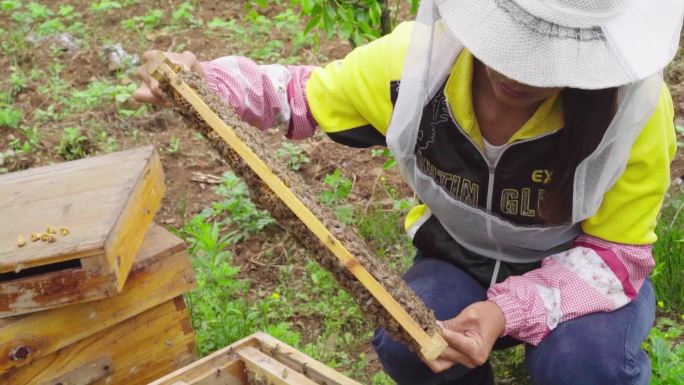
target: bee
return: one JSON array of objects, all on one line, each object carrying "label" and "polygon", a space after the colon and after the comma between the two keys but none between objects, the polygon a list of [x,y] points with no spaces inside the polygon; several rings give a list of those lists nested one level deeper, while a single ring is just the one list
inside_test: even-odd
[{"label": "bee", "polygon": [[70,229],[68,227],[64,226],[63,226],[61,227],[60,228],[60,232],[62,236],[66,236],[70,234]]},{"label": "bee", "polygon": [[46,230],[46,233],[52,235],[56,234],[57,232],[57,230],[52,226],[48,226]]},{"label": "bee", "polygon": [[31,233],[30,236],[30,240],[31,242],[35,242],[41,239],[41,233]]},{"label": "bee", "polygon": [[45,240],[49,243],[53,243],[56,242],[57,239],[56,238],[53,234],[47,234],[47,239]]},{"label": "bee", "polygon": [[24,247],[26,244],[26,242],[24,238],[23,234],[19,234],[18,238],[17,239],[17,246],[20,247]]}]

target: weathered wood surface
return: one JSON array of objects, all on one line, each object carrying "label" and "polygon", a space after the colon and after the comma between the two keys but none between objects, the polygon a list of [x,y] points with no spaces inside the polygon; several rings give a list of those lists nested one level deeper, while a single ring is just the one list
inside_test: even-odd
[{"label": "weathered wood surface", "polygon": [[[147,230],[160,204],[165,189],[163,172],[159,156],[153,146],[53,165],[0,176],[0,317],[22,314],[112,296],[122,289]],[[56,242],[30,241],[30,234],[46,232],[48,225],[57,228]],[[27,241],[23,247],[17,246],[17,238],[20,233]],[[70,233],[64,237],[58,230],[65,225]]]},{"label": "weathered wood surface", "polygon": [[22,367],[13,370],[0,376],[0,383],[10,385],[58,385],[133,385],[144,384],[164,374],[190,363],[194,358],[194,335],[189,325],[189,319],[181,297],[177,297],[122,322],[112,326]]},{"label": "weathered wood surface", "polygon": [[96,274],[88,274],[83,268],[69,268],[33,277],[27,277],[0,284],[0,317],[9,317],[19,314],[24,314],[81,302],[87,302],[112,296],[117,293],[114,286],[117,277],[112,273]]},{"label": "weathered wood surface", "polygon": [[257,349],[253,347],[246,347],[235,350],[235,354],[243,360],[247,369],[253,372],[253,376],[257,379],[264,380],[269,384],[280,385],[318,385],[318,384],[299,372],[295,371]]},{"label": "weathered wood surface", "polygon": [[173,373],[155,381],[154,384],[175,385],[247,385],[248,381],[244,362],[233,354],[226,353],[218,357],[214,357],[208,361],[204,359],[194,362],[188,366],[180,369]]},{"label": "weathered wood surface", "polygon": [[[99,380],[106,378],[112,375],[113,373],[114,364],[110,356],[103,357],[87,362],[81,366],[70,371],[52,378],[43,384],[50,384],[87,385],[92,384]],[[39,365],[36,364],[27,366],[32,368]],[[20,381],[17,377],[16,382]]]},{"label": "weathered wood surface", "polygon": [[123,292],[114,297],[92,302],[77,304],[41,312],[4,319],[0,323],[0,374],[10,369],[28,364],[59,349],[75,343],[102,330],[119,323],[155,306],[188,292],[194,285],[193,271],[183,242],[172,234],[159,226],[153,225],[145,239]]},{"label": "weathered wood surface", "polygon": [[280,384],[294,384],[307,385],[311,384],[328,385],[362,385],[290,346],[264,333],[255,333],[191,364],[150,383],[149,385],[176,385],[180,383],[190,385],[247,385],[248,381],[245,369],[247,368],[269,379],[269,383]]},{"label": "weathered wood surface", "polygon": [[[359,383],[353,380],[322,363],[294,348],[265,333],[255,333],[249,343],[256,346],[285,365],[305,375],[318,383],[330,385],[359,385]],[[240,348],[239,344],[235,349]]]},{"label": "weathered wood surface", "polygon": [[417,351],[428,360],[435,360],[448,346],[435,325],[420,325],[345,246],[297,196],[269,166],[228,126],[182,78],[178,76],[179,67],[164,56],[163,52],[158,52],[156,56],[146,67],[147,71],[159,81],[169,84],[177,94],[189,104],[214,132],[220,136],[249,168],[305,226],[340,262],[362,285],[408,335],[408,342],[413,342]]}]

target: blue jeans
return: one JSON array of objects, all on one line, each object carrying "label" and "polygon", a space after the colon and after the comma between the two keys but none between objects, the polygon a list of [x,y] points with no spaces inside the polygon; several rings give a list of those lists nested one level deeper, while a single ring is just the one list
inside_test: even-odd
[{"label": "blue jeans", "polygon": [[[613,312],[594,313],[561,323],[536,347],[526,346],[526,366],[534,384],[546,385],[648,385],[650,377],[650,362],[641,345],[653,324],[655,315],[655,303],[653,289],[650,281],[646,281],[635,301]],[[453,318],[469,305],[486,298],[486,289],[461,269],[446,261],[418,256],[404,278],[417,294],[435,313],[437,319],[442,320]],[[491,369],[488,364],[471,370],[460,365],[439,374],[434,373],[403,345],[392,340],[383,329],[376,331],[372,343],[387,373],[400,385],[446,384],[463,385],[491,383]],[[495,349],[509,347],[520,342],[504,337],[498,341]]]}]

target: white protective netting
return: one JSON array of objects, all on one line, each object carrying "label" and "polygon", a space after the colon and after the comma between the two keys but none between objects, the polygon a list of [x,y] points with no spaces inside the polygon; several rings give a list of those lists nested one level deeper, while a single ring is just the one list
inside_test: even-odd
[{"label": "white protective netting", "polygon": [[[600,206],[603,197],[624,170],[631,146],[656,106],[663,83],[660,72],[649,76],[644,80],[621,87],[618,92],[619,109],[597,150],[580,164],[575,175],[572,223],[564,226],[547,227],[537,226],[518,226],[456,200],[438,186],[435,180],[417,169],[414,151],[423,108],[439,89],[449,74],[456,57],[464,45],[470,49],[468,42],[461,43],[455,36],[459,29],[441,19],[443,3],[456,4],[465,2],[458,0],[438,0],[438,5],[432,0],[423,0],[414,28],[404,66],[399,95],[387,135],[387,142],[405,179],[453,238],[468,249],[485,256],[511,262],[524,262],[537,261],[563,248],[580,233],[579,222],[591,216]],[[505,49],[514,59],[524,56],[525,52],[515,52],[522,47],[512,44]],[[494,17],[510,17],[498,8],[487,11]],[[496,48],[503,49],[504,43],[485,40]],[[477,1],[478,6],[492,5],[494,0]],[[487,29],[485,25],[469,25],[483,31]],[[553,58],[548,58],[548,68],[556,65]],[[449,5],[448,12],[456,12]],[[538,73],[545,68],[534,68]],[[461,19],[467,19],[467,11]]]},{"label": "white protective netting", "polygon": [[587,89],[597,89],[613,87],[641,80],[661,70],[676,55],[684,11],[684,0],[669,0],[629,1],[629,7],[622,3],[617,14],[599,17],[599,11],[593,16],[576,15],[570,12],[562,12],[551,6],[559,1],[519,0],[437,0],[436,4],[449,29],[475,56],[492,68],[520,82],[536,86],[568,86]]}]

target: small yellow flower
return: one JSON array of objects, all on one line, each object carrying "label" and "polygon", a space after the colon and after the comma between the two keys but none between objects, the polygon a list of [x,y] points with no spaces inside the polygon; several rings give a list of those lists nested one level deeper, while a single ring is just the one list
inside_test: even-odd
[{"label": "small yellow flower", "polygon": [[680,316],[680,317],[684,322],[684,314],[683,312]]},{"label": "small yellow flower", "polygon": [[384,182],[386,179],[383,175],[382,177],[381,175],[380,180]]},{"label": "small yellow flower", "polygon": [[280,295],[278,293],[274,292],[273,294],[272,292],[271,298],[274,299],[279,299],[280,297]]},{"label": "small yellow flower", "polygon": [[657,304],[658,307],[660,308],[664,308],[664,302],[662,301],[658,301]]}]

